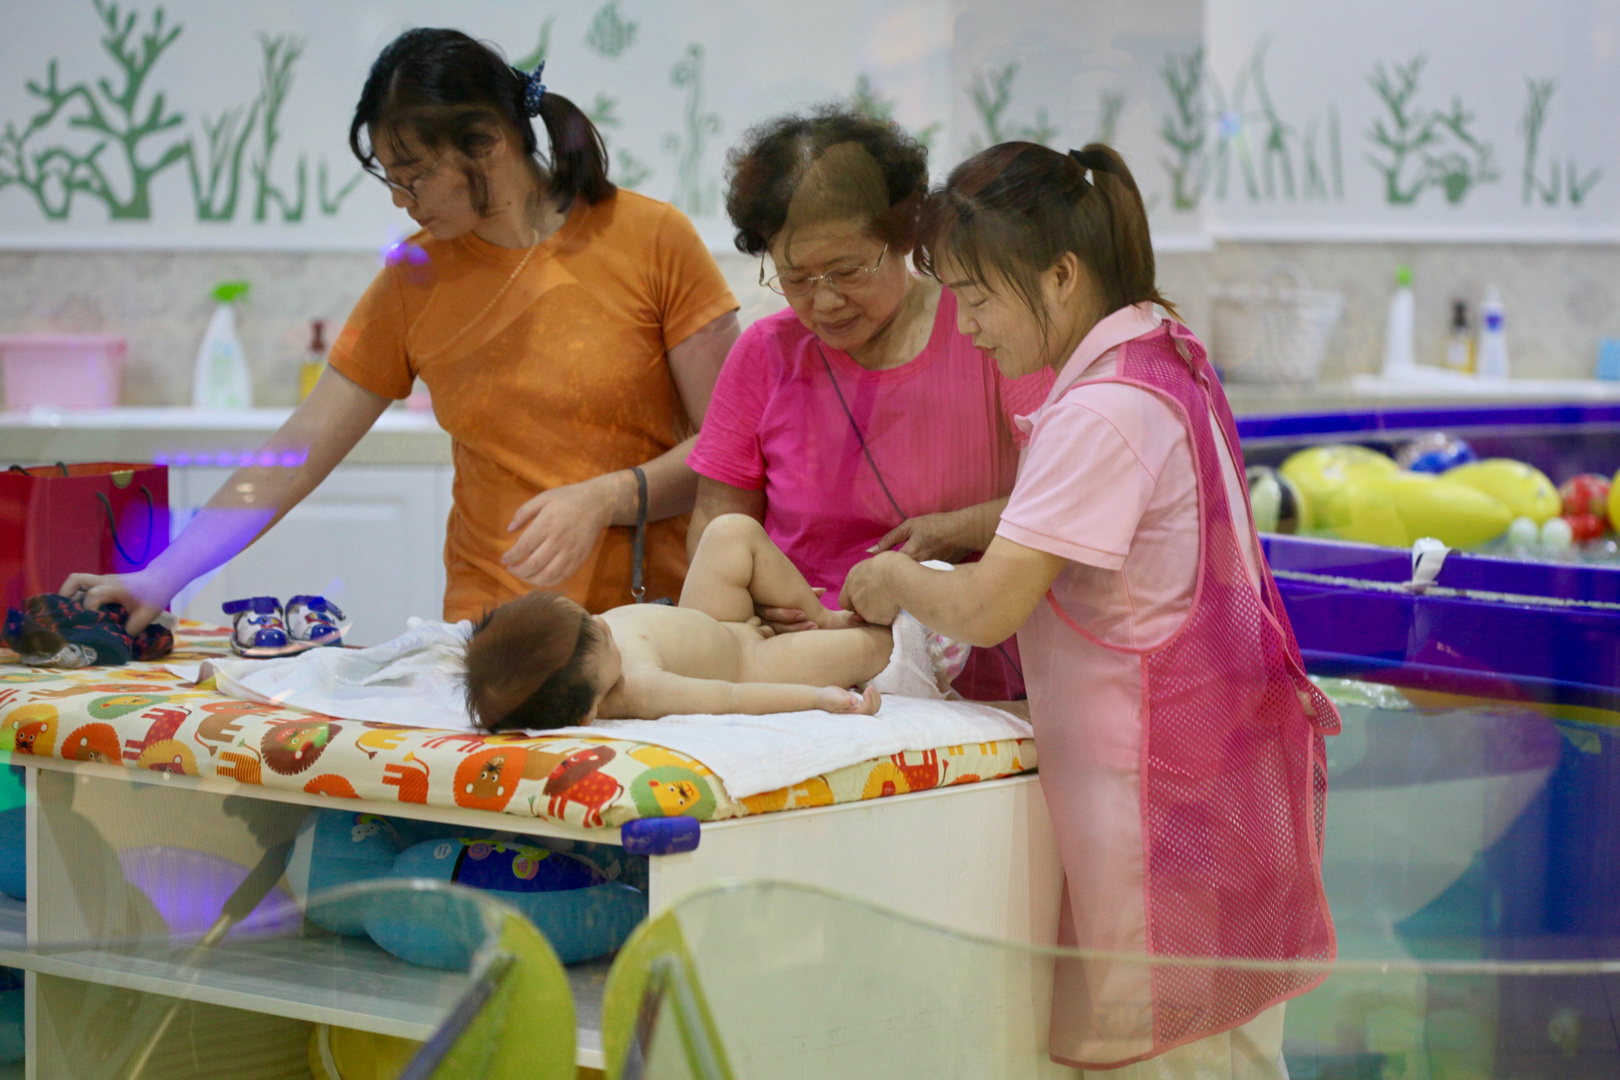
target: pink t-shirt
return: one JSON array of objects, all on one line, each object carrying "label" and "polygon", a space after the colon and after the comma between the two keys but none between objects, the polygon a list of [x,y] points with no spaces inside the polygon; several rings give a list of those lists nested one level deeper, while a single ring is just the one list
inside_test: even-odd
[{"label": "pink t-shirt", "polygon": [[741,489],[766,491],[765,531],[809,580],[835,598],[849,569],[904,518],[960,509],[1008,495],[1016,475],[1020,438],[1013,417],[1037,408],[1052,383],[1050,371],[1011,381],[956,328],[956,299],[944,289],[928,343],[915,360],[896,368],[868,372],[841,350],[826,348],[788,309],[758,321],[745,331],[726,360],[689,463],[697,473]]}]

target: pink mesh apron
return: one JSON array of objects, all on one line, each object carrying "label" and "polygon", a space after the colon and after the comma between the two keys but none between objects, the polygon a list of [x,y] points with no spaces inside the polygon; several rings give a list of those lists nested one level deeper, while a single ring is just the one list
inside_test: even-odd
[{"label": "pink mesh apron", "polygon": [[[1115,377],[1105,379],[1150,390],[1170,403],[1187,429],[1197,475],[1200,513],[1200,562],[1190,615],[1170,640],[1145,651],[1110,645],[1084,630],[1049,591],[1046,601],[1059,619],[1094,645],[1141,657],[1143,707],[1140,776],[1144,939],[1149,956],[1332,960],[1337,945],[1319,873],[1326,783],[1323,736],[1339,730],[1333,705],[1308,681],[1286,613],[1265,562],[1256,554],[1262,590],[1257,592],[1242,559],[1209,416],[1214,413],[1234,462],[1242,462],[1233,418],[1200,344],[1185,327],[1166,321],[1159,329],[1121,345]],[[1254,971],[1086,961],[1059,965],[1054,993],[1052,1057],[1088,1069],[1117,1067],[1243,1024],[1266,1008],[1312,989],[1324,977],[1309,971]],[[1053,822],[1058,831],[1088,828],[1085,821]],[[1079,947],[1110,948],[1113,941],[1077,941]],[[1087,867],[1065,867],[1072,883]]]}]

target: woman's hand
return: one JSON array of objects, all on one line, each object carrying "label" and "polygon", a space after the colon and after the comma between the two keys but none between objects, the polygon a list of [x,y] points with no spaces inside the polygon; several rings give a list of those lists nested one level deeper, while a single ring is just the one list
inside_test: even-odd
[{"label": "woman's hand", "polygon": [[909,518],[887,534],[867,551],[871,554],[897,549],[899,553],[917,561],[940,560],[955,564],[980,548],[975,547],[970,524],[962,511],[952,511]]},{"label": "woman's hand", "polygon": [[898,547],[899,552],[919,562],[935,559],[958,564],[972,555],[986,550],[992,541],[1007,500],[1003,498],[951,511],[910,518],[884,536],[877,544],[867,550],[870,555]]},{"label": "woman's hand", "polygon": [[128,613],[126,629],[132,636],[140,633],[163,611],[172,598],[172,592],[166,592],[145,570],[125,575],[101,575],[78,573],[70,575],[59,588],[58,593],[69,598],[82,594],[81,603],[88,609],[98,609],[107,604],[120,604]]},{"label": "woman's hand", "polygon": [[[755,609],[756,617],[775,634],[795,632],[816,629],[818,624],[808,618],[808,614],[801,609],[774,607],[756,604]],[[820,587],[813,587],[812,591],[819,597],[823,596],[825,589]]]},{"label": "woman's hand", "polygon": [[572,576],[587,559],[605,529],[614,522],[616,508],[622,496],[620,481],[630,477],[629,473],[609,473],[581,483],[550,489],[532,498],[517,511],[507,531],[522,533],[501,561],[515,576],[539,588],[556,587]]},{"label": "woman's hand", "polygon": [[896,552],[884,552],[853,567],[846,578],[840,596],[840,607],[857,614],[872,625],[891,625],[901,609],[899,603],[888,594],[887,572],[897,559],[910,565],[912,560]]}]

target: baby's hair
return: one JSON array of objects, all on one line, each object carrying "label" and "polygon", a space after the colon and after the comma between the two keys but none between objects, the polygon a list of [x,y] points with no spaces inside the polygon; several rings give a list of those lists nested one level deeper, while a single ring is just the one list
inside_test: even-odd
[{"label": "baby's hair", "polygon": [[556,594],[535,591],[487,612],[473,629],[466,648],[464,686],[467,707],[478,727],[490,731],[514,729],[549,729],[573,725],[587,717],[598,695],[586,672],[586,664],[600,637],[594,621],[582,607]]}]

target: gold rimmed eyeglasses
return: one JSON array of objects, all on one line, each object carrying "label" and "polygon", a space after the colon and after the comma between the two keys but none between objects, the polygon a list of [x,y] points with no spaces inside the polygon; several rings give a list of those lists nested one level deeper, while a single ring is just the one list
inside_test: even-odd
[{"label": "gold rimmed eyeglasses", "polygon": [[783,296],[796,298],[809,295],[819,283],[824,283],[835,292],[841,295],[863,288],[880,269],[885,259],[888,248],[886,243],[872,266],[859,265],[835,267],[817,275],[809,275],[791,271],[766,278],[764,258],[762,257],[760,273],[760,284]]}]

